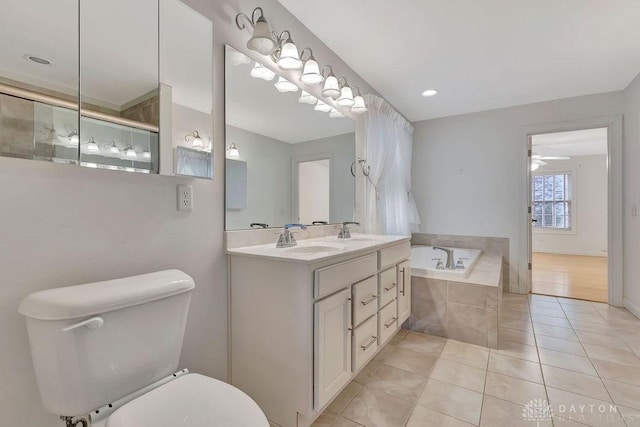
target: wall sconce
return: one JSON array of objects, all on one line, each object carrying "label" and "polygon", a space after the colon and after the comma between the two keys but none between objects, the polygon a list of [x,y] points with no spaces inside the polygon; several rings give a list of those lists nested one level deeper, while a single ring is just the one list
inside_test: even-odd
[{"label": "wall sconce", "polygon": [[316,105],[314,108],[315,111],[326,112],[330,112],[332,109],[332,107],[321,100],[319,98]]},{"label": "wall sconce", "polygon": [[149,148],[147,146],[144,151],[142,153],[142,157],[147,159],[151,158],[151,153]]},{"label": "wall sconce", "polygon": [[75,129],[71,131],[67,136],[72,144],[78,144],[80,140],[78,132]]},{"label": "wall sconce", "polygon": [[[323,73],[322,73],[325,78],[325,82],[322,94],[325,97],[329,97],[335,99],[340,96],[341,92],[338,79],[336,78],[330,65],[325,65],[323,68]],[[325,70],[329,70],[328,75],[325,75]]]},{"label": "wall sconce", "polygon": [[[263,11],[261,7],[256,7],[253,11],[250,18],[243,13],[238,13],[236,16],[236,25],[241,30],[245,29],[246,25],[240,21],[240,18],[244,18],[253,29],[252,36],[247,43],[246,47],[263,55],[268,55],[272,53],[276,47],[276,43],[273,39],[270,27],[267,21],[264,17]],[[258,12],[259,16],[255,19]]]},{"label": "wall sconce", "polygon": [[309,52],[309,57],[304,61],[304,65],[300,80],[304,83],[312,86],[321,83],[324,79],[323,75],[320,73],[319,66],[313,55],[311,48],[304,48],[299,58],[304,58],[305,52]]},{"label": "wall sconce", "polygon": [[[284,70],[298,70],[302,68],[302,62],[300,59],[298,50],[292,39],[289,30],[285,30],[276,38],[278,47],[272,55],[272,59],[276,62],[279,67]],[[285,33],[287,34],[287,39],[283,38]]]},{"label": "wall sconce", "polygon": [[282,93],[289,92],[297,92],[299,88],[298,87],[298,86],[284,78],[285,77],[280,76],[278,80],[274,85],[278,91]]},{"label": "wall sconce", "polygon": [[352,107],[355,103],[353,96],[352,90],[348,84],[346,78],[342,77],[337,81],[340,83],[341,90],[340,88],[340,96],[336,101],[338,105],[346,107]]},{"label": "wall sconce", "polygon": [[227,154],[226,157],[230,159],[236,159],[240,157],[238,148],[236,147],[235,143],[231,143],[231,144],[226,150]]},{"label": "wall sconce", "polygon": [[91,137],[87,144],[87,148],[86,146],[87,151],[95,152],[99,152],[99,147],[97,143],[95,142],[94,137]]},{"label": "wall sconce", "polygon": [[104,150],[112,154],[118,154],[120,153],[120,149],[117,146],[115,142],[113,140],[111,145],[104,144],[103,147]]},{"label": "wall sconce", "polygon": [[271,81],[275,77],[276,73],[271,70],[260,63],[256,62],[250,73],[251,76],[255,78],[259,78],[267,81]]},{"label": "wall sconce", "polygon": [[193,148],[202,148],[204,147],[204,143],[197,130],[194,130],[192,134],[188,134],[185,136],[185,140],[188,144],[191,140],[191,144]]},{"label": "wall sconce", "polygon": [[329,117],[332,118],[344,118],[345,116],[343,113],[338,110],[334,108],[332,108],[329,113]]},{"label": "wall sconce", "polygon": [[303,90],[302,91],[301,95],[298,101],[299,103],[310,104],[314,104],[317,102],[317,98],[314,96]]},{"label": "wall sconce", "polygon": [[135,150],[133,149],[131,145],[130,145],[125,148],[124,152],[127,157],[137,158],[137,154]]},{"label": "wall sconce", "polygon": [[351,112],[355,113],[356,114],[361,114],[367,112],[368,110],[365,104],[364,98],[361,95],[358,87],[354,86],[353,89],[357,92],[357,96],[355,96],[353,105],[351,108]]}]

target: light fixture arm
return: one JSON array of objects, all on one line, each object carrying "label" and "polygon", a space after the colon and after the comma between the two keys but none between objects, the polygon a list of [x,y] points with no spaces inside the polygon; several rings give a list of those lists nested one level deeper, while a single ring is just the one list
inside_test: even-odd
[{"label": "light fixture arm", "polygon": [[[324,65],[322,69],[322,73],[321,74],[326,78],[332,75],[334,75],[332,68],[330,65]],[[329,71],[328,75],[325,75],[325,70],[328,69]]]},{"label": "light fixture arm", "polygon": [[189,143],[190,142],[191,142],[197,138],[200,138],[200,136],[197,130],[194,130],[192,134],[187,134],[185,137],[185,141]]},{"label": "light fixture arm", "polygon": [[[250,19],[246,14],[242,13],[237,14],[235,19],[238,29],[243,30],[246,28],[245,23],[241,22],[239,18],[244,18],[251,27],[254,28],[257,21],[257,19],[264,18],[264,14],[261,7],[256,7],[253,11]],[[260,12],[260,16],[256,19],[256,12]]]},{"label": "light fixture arm", "polygon": [[361,94],[359,88],[356,86],[351,86],[352,90],[354,94],[354,96],[361,96]]},{"label": "light fixture arm", "polygon": [[346,86],[349,86],[347,79],[344,77],[339,77],[338,80],[339,87],[342,88]]},{"label": "light fixture arm", "polygon": [[[306,61],[312,59],[316,60],[315,59],[313,55],[312,49],[308,47],[306,47],[301,51],[300,55],[300,59],[303,61]],[[305,59],[304,58],[305,52],[307,52],[309,53],[309,57]]]}]

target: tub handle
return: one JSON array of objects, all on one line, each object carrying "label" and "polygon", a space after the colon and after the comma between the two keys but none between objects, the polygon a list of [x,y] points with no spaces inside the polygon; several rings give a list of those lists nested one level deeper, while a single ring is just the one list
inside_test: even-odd
[{"label": "tub handle", "polygon": [[378,297],[378,295],[372,295],[369,299],[365,301],[361,301],[361,303],[364,307],[365,306],[376,300]]},{"label": "tub handle", "polygon": [[89,318],[66,327],[62,329],[63,332],[67,332],[84,326],[90,330],[94,330],[99,328],[103,326],[104,322],[103,318],[99,316],[94,316],[96,317]]}]

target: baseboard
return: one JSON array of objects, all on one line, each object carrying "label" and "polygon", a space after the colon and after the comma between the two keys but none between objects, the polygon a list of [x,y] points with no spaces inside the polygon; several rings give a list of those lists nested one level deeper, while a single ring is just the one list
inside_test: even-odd
[{"label": "baseboard", "polygon": [[547,250],[542,251],[533,251],[533,253],[553,254],[564,255],[586,256],[603,257],[607,257],[609,253],[605,252],[601,252],[597,251],[592,252],[588,251],[561,251]]},{"label": "baseboard", "polygon": [[639,307],[633,303],[627,298],[626,297],[623,301],[624,307],[628,310],[635,316],[639,319],[640,319],[640,307]]}]

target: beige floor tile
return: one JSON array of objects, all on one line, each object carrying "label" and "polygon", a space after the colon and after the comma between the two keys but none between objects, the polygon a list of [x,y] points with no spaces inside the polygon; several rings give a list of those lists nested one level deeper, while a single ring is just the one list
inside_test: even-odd
[{"label": "beige floor tile", "polygon": [[382,391],[388,394],[402,398],[411,402],[415,402],[422,391],[427,380],[427,376],[422,375],[385,365],[383,365],[369,378],[366,384],[368,387]]},{"label": "beige floor tile", "polygon": [[520,405],[490,396],[485,396],[482,408],[482,416],[480,424],[481,427],[513,427],[552,426],[551,420],[544,420],[537,422],[525,419],[524,411],[524,407]]},{"label": "beige floor tile", "polygon": [[417,405],[414,410],[406,426],[407,427],[425,427],[429,426],[440,427],[470,427],[474,425],[457,419],[431,410]]},{"label": "beige floor tile", "polygon": [[499,341],[499,349],[493,351],[500,354],[530,361],[537,362],[539,361],[537,347],[529,345],[510,341],[504,339]]},{"label": "beige floor tile", "polygon": [[538,383],[543,384],[542,374],[539,363],[532,362],[495,353],[492,351],[490,355],[488,367],[489,371]]},{"label": "beige floor tile", "polygon": [[510,309],[505,309],[503,308],[500,312],[501,317],[504,318],[519,320],[528,321],[531,319],[529,312],[525,311],[516,310]]},{"label": "beige floor tile", "polygon": [[640,358],[634,353],[630,351],[615,349],[593,344],[582,344],[589,357],[595,359],[618,363],[636,367],[640,367]]},{"label": "beige floor tile", "polygon": [[633,385],[640,387],[640,368],[631,367],[626,365],[595,359],[591,359],[600,377],[609,379]]},{"label": "beige floor tile", "polygon": [[583,348],[580,342],[574,341],[548,336],[542,335],[538,335],[536,338],[538,347],[573,354],[580,356],[586,356],[586,353]]},{"label": "beige floor tile", "polygon": [[321,414],[311,426],[312,427],[331,427],[338,417],[338,415],[329,411],[326,411]]},{"label": "beige floor tile", "polygon": [[560,304],[564,306],[566,305],[575,306],[594,307],[594,304],[598,304],[590,301],[577,299],[568,298],[564,298],[560,297],[561,298],[557,298],[557,300]]},{"label": "beige floor tile", "polygon": [[355,396],[360,392],[363,387],[362,385],[354,382],[351,382],[333,401],[327,408],[329,411],[334,413],[339,414],[344,410]]},{"label": "beige floor tile", "polygon": [[531,332],[523,331],[500,327],[499,332],[499,341],[504,339],[505,340],[531,345],[535,345],[535,341],[534,334]]},{"label": "beige floor tile", "polygon": [[578,338],[573,329],[558,327],[549,325],[539,324],[534,322],[534,331],[536,335],[544,335],[549,336],[576,341],[578,341]]},{"label": "beige floor tile", "polygon": [[512,402],[521,405],[525,405],[530,401],[534,399],[546,399],[546,393],[544,385],[499,374],[492,372],[488,372],[484,394]]},{"label": "beige floor tile", "polygon": [[379,362],[383,362],[397,347],[396,345],[392,345],[388,342],[378,353],[374,358],[373,361]]},{"label": "beige floor tile", "polygon": [[640,410],[640,387],[614,381],[607,379],[602,379],[613,400],[617,404]]},{"label": "beige floor tile", "polygon": [[615,330],[607,325],[581,321],[569,319],[570,323],[575,330],[580,330],[588,332],[604,334],[609,335],[615,335]]},{"label": "beige floor tile", "polygon": [[616,335],[607,335],[577,330],[576,333],[579,339],[582,343],[589,344],[594,344],[604,346],[609,348],[613,348],[630,351],[629,348],[621,338]]},{"label": "beige floor tile", "polygon": [[410,415],[413,405],[411,402],[365,386],[350,403],[341,415],[348,419],[365,426],[388,427],[399,427],[404,426]]},{"label": "beige floor tile", "polygon": [[397,348],[384,360],[383,364],[406,370],[412,372],[423,375],[429,375],[438,358],[438,355],[432,354],[427,354],[411,350],[401,348]]},{"label": "beige floor tile", "polygon": [[551,387],[547,387],[547,391],[550,403],[555,416],[588,425],[593,426],[626,426],[621,416],[617,411],[616,407],[612,403],[558,389]]},{"label": "beige floor tile", "polygon": [[622,414],[623,418],[626,423],[628,427],[640,427],[640,411],[632,408],[624,407],[626,406],[617,405],[618,411]]},{"label": "beige floor tile", "polygon": [[590,375],[597,376],[597,373],[589,358],[552,350],[540,348],[539,351],[540,359],[541,363],[552,366],[566,369]]},{"label": "beige floor tile", "polygon": [[436,363],[430,375],[430,378],[479,392],[483,392],[486,374],[486,369],[477,368],[441,358]]},{"label": "beige floor tile", "polygon": [[568,319],[604,325],[607,325],[607,323],[603,317],[596,313],[595,315],[591,314],[580,313],[572,312],[567,312],[566,315]]},{"label": "beige floor tile", "polygon": [[558,303],[558,299],[556,297],[547,295],[530,294],[529,297],[530,302],[533,303],[537,302],[550,304],[553,303]]},{"label": "beige floor tile", "polygon": [[501,327],[513,329],[523,331],[532,332],[532,325],[530,321],[529,321],[504,318],[500,320],[500,325]]},{"label": "beige floor tile", "polygon": [[579,313],[593,315],[597,315],[600,313],[593,307],[589,306],[571,305],[567,305],[563,304],[562,306],[563,310],[568,317],[570,312],[571,313]]},{"label": "beige floor tile", "polygon": [[484,394],[433,379],[429,379],[424,391],[418,401],[418,405],[432,410],[464,421],[473,424],[479,424],[483,395]]},{"label": "beige floor tile", "polygon": [[331,426],[332,427],[360,427],[363,425],[354,422],[348,419],[341,416],[339,416],[336,420]]},{"label": "beige floor tile", "polygon": [[529,307],[527,303],[519,302],[514,302],[508,301],[510,302],[503,302],[502,307],[502,309],[507,310],[519,311],[529,313]]},{"label": "beige floor tile", "polygon": [[566,328],[570,328],[572,327],[568,319],[565,318],[555,317],[533,313],[532,316],[532,321],[536,323]]},{"label": "beige floor tile", "polygon": [[415,351],[423,353],[432,353],[439,354],[444,346],[447,340],[446,338],[413,332],[411,332],[398,344],[398,348],[401,348]]},{"label": "beige floor tile", "polygon": [[565,319],[566,318],[565,314],[560,305],[557,305],[557,308],[550,308],[533,305],[530,307],[532,317],[536,316],[540,317],[541,316],[561,318]]},{"label": "beige floor tile", "polygon": [[486,369],[488,363],[489,353],[489,349],[487,348],[471,344],[464,343],[449,339],[446,344],[440,355],[440,358],[454,361],[477,368]]},{"label": "beige floor tile", "polygon": [[545,384],[548,386],[568,391],[578,394],[587,396],[605,401],[612,401],[602,381],[599,377],[584,374],[569,370],[546,365],[542,365]]},{"label": "beige floor tile", "polygon": [[373,360],[372,360],[360,371],[353,381],[364,385],[367,381],[378,369],[383,363]]}]

